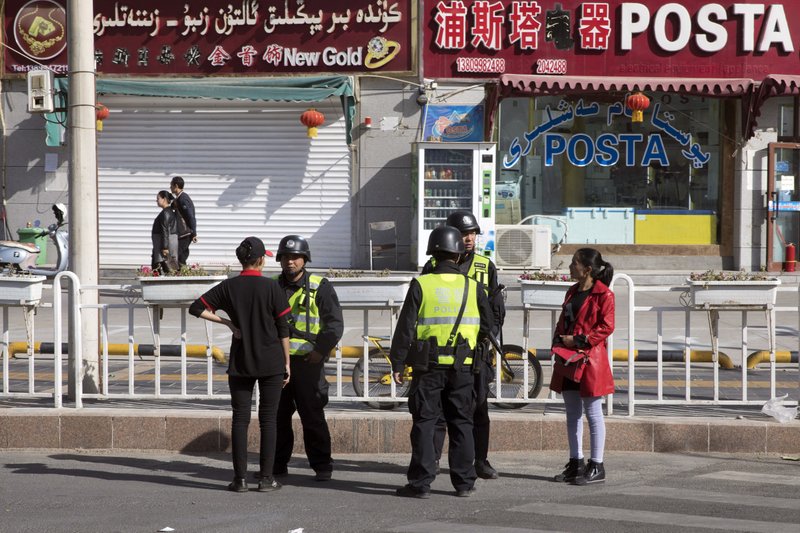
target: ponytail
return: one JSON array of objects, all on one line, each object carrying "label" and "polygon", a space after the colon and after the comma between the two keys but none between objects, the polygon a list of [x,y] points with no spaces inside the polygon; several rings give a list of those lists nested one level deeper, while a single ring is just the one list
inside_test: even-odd
[{"label": "ponytail", "polygon": [[614,273],[614,269],[612,265],[608,262],[601,260],[602,269],[598,272],[596,276],[593,276],[607,286],[611,286],[610,285],[613,279]]},{"label": "ponytail", "polygon": [[598,280],[607,286],[610,286],[614,275],[614,267],[608,262],[603,260],[601,253],[595,249],[591,248],[582,248],[576,251],[576,256],[581,264],[591,269],[591,276],[594,280]]}]

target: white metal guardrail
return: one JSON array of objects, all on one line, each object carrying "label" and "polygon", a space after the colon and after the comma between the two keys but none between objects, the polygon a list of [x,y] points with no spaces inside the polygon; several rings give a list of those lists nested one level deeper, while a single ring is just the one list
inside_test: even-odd
[{"label": "white metal guardrail", "polygon": [[[84,392],[84,366],[80,358],[69,366],[71,390],[69,395],[77,409],[88,399],[121,400],[155,399],[180,401],[229,399],[223,366],[214,360],[211,323],[199,321],[189,329],[186,305],[167,310],[171,315],[177,309],[180,315],[179,356],[162,355],[161,309],[142,304],[134,287],[124,285],[83,287],[72,272],[63,272],[53,282],[53,305],[42,304],[35,310],[42,315],[52,309],[52,358],[35,353],[33,314],[24,307],[26,338],[23,351],[13,351],[10,336],[10,311],[19,306],[3,306],[2,355],[3,385],[0,398],[52,398],[55,408],[63,405],[64,332],[77,331],[68,353],[81,355],[80,321],[83,310],[98,309],[100,313],[100,389],[96,392]],[[752,390],[765,388],[763,378],[754,385],[747,364],[751,329],[769,330],[767,338],[774,338],[777,317],[789,317],[780,328],[789,328],[800,353],[800,295],[796,286],[780,286],[781,294],[796,293],[793,305],[777,306],[769,310],[768,327],[748,325],[748,310],[740,310],[741,344],[734,348],[741,353],[740,396],[732,398],[729,390],[722,399],[719,363],[722,357],[715,352],[703,362],[691,361],[698,349],[711,345],[692,336],[693,329],[704,330],[695,323],[707,312],[681,305],[679,295],[687,289],[683,286],[637,286],[626,274],[617,274],[611,286],[617,292],[616,331],[609,339],[609,356],[618,384],[616,394],[607,399],[607,411],[612,414],[614,406],[627,405],[627,414],[633,416],[637,405],[751,405],[763,403],[768,397],[754,398]],[[558,312],[515,304],[513,291],[507,305],[509,317],[521,318],[522,361],[512,384],[496,364],[497,388],[492,403],[511,407],[562,402],[554,393],[541,392],[536,399],[528,397],[533,377],[524,355],[533,345],[548,346]],[[331,402],[364,402],[395,405],[405,400],[391,381],[390,369],[374,378],[389,386],[385,396],[370,395],[370,357],[363,360],[363,394],[357,397],[349,383],[355,355],[369,354],[369,341],[365,338],[360,348],[338,346],[327,368],[333,379],[330,397]],[[374,306],[347,305],[347,311],[362,311],[362,327],[365,337],[376,312],[388,316],[389,331],[393,330],[399,303]],[[682,362],[665,357],[675,352],[664,345],[677,346],[673,338],[665,342],[665,322],[683,322]],[[86,289],[116,292],[119,301],[89,305],[81,304],[81,292]],[[775,343],[769,342],[769,397],[775,397],[778,391],[776,373],[778,366]],[[199,357],[188,357],[187,348],[191,346],[188,329],[196,337],[201,337]],[[636,345],[645,342],[654,346],[655,358],[644,362]],[[153,343],[152,355],[137,355],[142,338]],[[648,300],[674,296],[674,305],[648,305]],[[710,388],[696,379],[708,375],[710,368],[712,376]],[[68,281],[69,304],[63,304],[64,279]],[[781,366],[782,371],[800,372],[798,365]],[[680,397],[666,392],[666,386],[682,391]],[[540,332],[537,337],[530,332],[533,323]],[[547,356],[538,358],[549,369]],[[547,389],[546,375],[536,377],[545,380],[542,389]],[[26,358],[27,364],[11,364],[14,358],[20,363]],[[196,333],[203,323],[204,336]],[[799,383],[794,375],[794,391]],[[113,343],[123,337],[125,342]]]}]

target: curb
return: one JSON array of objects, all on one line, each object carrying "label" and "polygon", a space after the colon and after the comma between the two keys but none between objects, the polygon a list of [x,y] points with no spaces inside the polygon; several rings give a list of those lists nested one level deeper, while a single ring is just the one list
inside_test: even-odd
[{"label": "curb", "polygon": [[[230,411],[216,411],[95,409],[81,412],[67,409],[22,409],[0,412],[0,450],[27,449],[155,450],[174,452],[230,452]],[[756,453],[800,453],[800,420],[783,425],[778,422],[705,418],[638,417],[634,419],[612,416],[606,418],[606,450],[613,451],[668,453],[683,452]],[[348,413],[327,413],[334,454],[410,453],[409,433],[412,426],[409,413],[396,412],[366,417]],[[492,416],[490,451],[516,451],[567,450],[564,415],[519,414]],[[258,424],[254,415],[249,432],[249,450],[258,452]],[[294,417],[295,453],[304,453],[299,419]],[[584,447],[589,445],[588,427],[584,432]]]}]

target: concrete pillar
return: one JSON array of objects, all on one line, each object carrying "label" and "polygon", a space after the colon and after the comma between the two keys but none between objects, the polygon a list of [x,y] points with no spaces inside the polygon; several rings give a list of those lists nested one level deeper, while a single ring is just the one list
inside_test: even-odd
[{"label": "concrete pillar", "polygon": [[[95,104],[95,72],[93,26],[94,13],[92,0],[69,0],[67,5],[69,84],[68,107],[68,142],[70,153],[69,173],[70,235],[69,267],[79,278],[83,286],[98,284],[98,211]],[[92,309],[82,311],[81,323],[83,372],[83,392],[90,393],[99,391],[98,338],[98,312]],[[98,300],[97,290],[87,290],[82,293],[82,303],[87,304],[96,304]],[[72,350],[75,332],[70,332],[70,360],[73,365],[75,355]],[[70,379],[69,387],[70,397],[74,399],[75,385]]]}]

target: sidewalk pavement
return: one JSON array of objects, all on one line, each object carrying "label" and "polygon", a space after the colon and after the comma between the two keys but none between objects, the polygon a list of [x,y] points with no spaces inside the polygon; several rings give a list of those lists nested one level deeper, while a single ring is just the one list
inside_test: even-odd
[{"label": "sidewalk pavement", "polygon": [[[0,408],[0,449],[162,450],[172,452],[224,452],[230,450],[231,414],[227,409],[154,409],[143,406],[136,408],[110,408],[94,406],[82,409]],[[754,410],[746,415],[731,416],[606,416],[608,451],[673,453],[690,452],[757,453],[800,453],[800,419],[782,425]],[[335,454],[410,453],[409,435],[412,419],[403,406],[395,411],[358,410],[333,407],[326,410]],[[567,450],[564,415],[527,411],[526,409],[507,413],[494,409],[489,413],[492,421],[490,451]],[[258,424],[254,419],[250,427],[250,450],[258,451]],[[295,418],[295,453],[303,454],[300,421]],[[584,432],[584,446],[588,447],[588,427]],[[703,408],[704,412],[713,415],[714,409]]]}]

